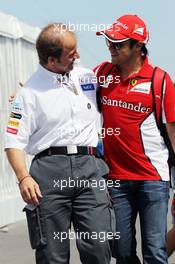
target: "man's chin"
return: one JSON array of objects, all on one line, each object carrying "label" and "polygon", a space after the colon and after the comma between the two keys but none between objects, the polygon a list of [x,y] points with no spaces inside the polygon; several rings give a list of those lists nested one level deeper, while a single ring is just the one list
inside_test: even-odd
[{"label": "man's chin", "polygon": [[65,68],[65,72],[67,73],[73,70],[74,66],[72,63],[71,65],[70,65]]},{"label": "man's chin", "polygon": [[117,65],[117,59],[113,58],[112,57],[111,62],[112,64]]},{"label": "man's chin", "polygon": [[69,71],[73,70],[74,66],[74,63],[73,63],[69,65]]}]

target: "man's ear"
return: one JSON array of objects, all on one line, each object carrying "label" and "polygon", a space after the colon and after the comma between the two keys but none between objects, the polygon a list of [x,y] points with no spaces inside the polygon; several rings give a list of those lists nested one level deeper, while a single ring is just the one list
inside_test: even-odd
[{"label": "man's ear", "polygon": [[48,61],[47,65],[52,66],[56,65],[55,64],[55,60],[57,59],[52,56],[50,56],[48,57]]}]

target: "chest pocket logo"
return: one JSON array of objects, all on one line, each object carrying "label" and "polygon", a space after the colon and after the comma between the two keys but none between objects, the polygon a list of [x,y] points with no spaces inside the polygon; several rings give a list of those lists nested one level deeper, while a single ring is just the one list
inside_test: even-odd
[{"label": "chest pocket logo", "polygon": [[[136,92],[148,94],[150,93],[151,86],[151,82],[144,82],[146,83],[142,83],[138,84],[131,88],[129,92]],[[134,82],[135,80],[136,82],[138,81],[133,79],[132,81]]]},{"label": "chest pocket logo", "polygon": [[94,74],[88,73],[86,74],[84,74],[80,76],[79,77],[80,86],[83,91],[88,91],[95,90],[95,86],[93,85],[97,82],[96,80],[96,76]]}]

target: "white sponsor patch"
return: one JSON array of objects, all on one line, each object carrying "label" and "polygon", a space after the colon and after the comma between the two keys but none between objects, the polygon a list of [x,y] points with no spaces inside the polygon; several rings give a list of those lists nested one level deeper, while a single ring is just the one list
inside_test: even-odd
[{"label": "white sponsor patch", "polygon": [[144,28],[136,28],[138,29],[134,30],[134,33],[138,34],[143,36],[144,30]]},{"label": "white sponsor patch", "polygon": [[137,92],[149,94],[150,92],[151,86],[151,82],[144,82],[146,83],[141,83],[136,85],[132,88],[130,89],[130,93],[132,91],[133,92]]},{"label": "white sponsor patch", "polygon": [[17,113],[19,113],[19,115],[22,111],[21,103],[17,101],[14,101],[12,104],[12,112]]}]

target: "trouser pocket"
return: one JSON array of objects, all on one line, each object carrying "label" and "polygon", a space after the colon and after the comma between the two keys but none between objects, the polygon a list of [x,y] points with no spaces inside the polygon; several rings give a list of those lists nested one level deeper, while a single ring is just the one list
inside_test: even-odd
[{"label": "trouser pocket", "polygon": [[40,211],[39,207],[36,207],[32,205],[29,204],[25,206],[23,210],[26,214],[27,221],[28,227],[29,236],[32,249],[37,249],[47,244],[46,242],[46,238],[44,230],[44,225],[43,221],[40,216]]}]

